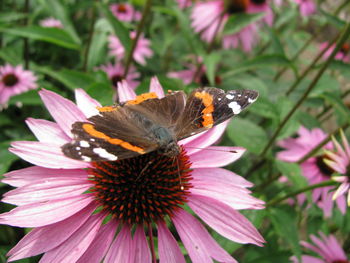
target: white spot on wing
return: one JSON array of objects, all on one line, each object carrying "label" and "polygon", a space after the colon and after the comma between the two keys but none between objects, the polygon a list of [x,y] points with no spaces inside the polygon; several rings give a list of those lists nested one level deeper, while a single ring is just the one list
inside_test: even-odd
[{"label": "white spot on wing", "polygon": [[97,154],[101,157],[107,159],[111,161],[114,161],[118,159],[118,157],[106,151],[105,149],[101,148],[95,148],[94,147],[93,152]]},{"label": "white spot on wing", "polygon": [[90,144],[86,141],[80,141],[80,146],[82,147],[86,147],[84,148],[90,147]]},{"label": "white spot on wing", "polygon": [[236,95],[228,94],[226,96],[227,99],[232,100],[235,96]]},{"label": "white spot on wing", "polygon": [[88,162],[90,162],[92,159],[90,157],[86,156],[81,156],[82,160]]},{"label": "white spot on wing", "polygon": [[229,109],[230,108],[231,108],[234,114],[238,114],[240,113],[242,109],[240,105],[235,101],[231,102],[228,104]]},{"label": "white spot on wing", "polygon": [[77,147],[75,148],[78,152],[81,148],[77,146]]},{"label": "white spot on wing", "polygon": [[256,101],[257,98],[254,99],[248,98],[248,103],[252,103]]}]

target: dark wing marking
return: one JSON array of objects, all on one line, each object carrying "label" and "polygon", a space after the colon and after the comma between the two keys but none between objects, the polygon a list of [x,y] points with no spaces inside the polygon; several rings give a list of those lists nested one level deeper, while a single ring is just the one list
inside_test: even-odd
[{"label": "dark wing marking", "polygon": [[191,93],[187,100],[183,115],[179,121],[175,130],[176,136],[179,140],[206,130],[216,125],[221,123],[235,115],[239,114],[242,110],[252,103],[257,99],[258,95],[257,91],[247,90],[233,90],[226,92],[223,90],[215,88],[198,88]]}]

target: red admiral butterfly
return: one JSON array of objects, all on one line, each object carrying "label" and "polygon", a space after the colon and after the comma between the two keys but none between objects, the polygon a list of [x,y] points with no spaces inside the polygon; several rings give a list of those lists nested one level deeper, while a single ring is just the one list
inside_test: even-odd
[{"label": "red admiral butterfly", "polygon": [[187,97],[184,91],[172,92],[159,99],[155,93],[142,94],[135,99],[119,105],[98,108],[99,114],[88,119],[89,122],[77,122],[72,125],[72,132],[75,138],[72,142],[65,144],[62,148],[63,153],[68,157],[79,160],[88,161],[111,161],[135,157],[149,152],[156,151],[172,158],[179,154],[180,149],[177,143],[180,140],[209,129],[239,113],[258,98],[258,92],[250,90],[232,90],[227,92],[216,88],[197,88]]}]

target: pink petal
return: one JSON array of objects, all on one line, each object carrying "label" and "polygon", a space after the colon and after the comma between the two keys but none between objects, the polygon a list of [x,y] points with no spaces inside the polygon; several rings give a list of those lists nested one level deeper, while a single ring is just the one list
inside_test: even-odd
[{"label": "pink petal", "polygon": [[348,183],[342,183],[335,192],[333,196],[333,200],[337,199],[338,197],[342,195],[346,192],[347,192],[350,186],[350,184]]},{"label": "pink petal", "polygon": [[80,169],[51,169],[37,166],[30,167],[18,170],[12,171],[4,175],[6,177],[1,181],[12,186],[19,187],[23,186],[27,184],[32,184],[36,180],[40,180],[44,179],[48,181],[60,179],[83,180],[87,178],[88,174],[86,170]]},{"label": "pink petal", "polygon": [[52,144],[39,142],[29,141],[16,141],[10,145],[15,148],[10,148],[9,151],[17,155],[23,159],[29,162],[39,166],[50,168],[63,168],[67,169],[82,168],[86,168],[90,166],[88,162],[84,162],[71,159],[63,155],[62,151],[60,146]]},{"label": "pink petal", "polygon": [[83,181],[79,180],[59,179],[47,181],[46,179],[35,181],[35,184],[30,184],[14,190],[8,192],[4,195],[3,202],[12,204],[20,206],[29,204],[33,203],[44,202],[58,199],[67,198],[80,195],[89,189],[93,185],[86,179]]},{"label": "pink petal", "polygon": [[158,98],[162,98],[166,95],[164,95],[164,91],[160,83],[159,82],[158,78],[155,76],[151,78],[150,87],[149,93],[150,92],[155,92],[157,94]]},{"label": "pink petal", "polygon": [[128,84],[125,80],[120,81],[122,82],[118,82],[118,90],[119,102],[124,102],[135,99],[136,98],[136,94],[134,91]]},{"label": "pink petal", "polygon": [[151,255],[150,249],[149,249],[145,233],[143,227],[144,226],[138,226],[135,232],[133,240],[134,240],[135,256],[134,262],[137,263],[151,263],[152,260]]},{"label": "pink petal", "polygon": [[264,239],[258,232],[254,226],[250,223],[251,222],[238,212],[227,205],[216,200],[208,197],[202,196],[192,195],[188,204],[195,213],[205,222],[217,232],[223,236],[233,241],[240,243],[251,243],[260,246],[264,243]]},{"label": "pink petal", "polygon": [[47,225],[55,223],[63,220],[71,216],[81,210],[92,202],[93,197],[87,194],[83,194],[85,195],[75,196],[76,197],[62,199],[40,203],[30,204],[15,208],[9,212],[0,214],[0,224],[7,224],[12,226],[27,227],[38,227]]},{"label": "pink petal", "polygon": [[63,243],[57,247],[45,253],[41,260],[44,263],[48,262],[53,263],[72,262],[76,262],[84,253],[88,248],[93,241],[97,234],[100,228],[103,219],[105,215],[103,214],[97,214],[92,216],[76,231]]},{"label": "pink petal", "polygon": [[53,144],[62,145],[70,141],[70,139],[56,123],[45,120],[29,118],[25,121],[33,133],[40,142],[52,143]]},{"label": "pink petal", "polygon": [[199,151],[204,148],[206,148],[211,145],[217,142],[220,138],[224,132],[229,122],[229,120],[228,120],[210,129],[206,132],[202,133],[200,133],[201,136],[196,137],[185,145],[185,148],[188,154],[190,155]]},{"label": "pink petal", "polygon": [[93,99],[82,89],[77,89],[75,90],[75,94],[76,102],[78,107],[84,114],[87,118],[99,114],[99,112],[97,109],[97,107],[101,107],[101,104],[97,101]]},{"label": "pink petal", "polygon": [[71,101],[62,97],[54,92],[43,89],[39,93],[46,107],[50,113],[53,118],[65,133],[70,137],[72,137],[71,130],[72,124],[78,121],[86,121],[86,117],[76,105]]},{"label": "pink petal", "polygon": [[198,152],[190,156],[190,160],[192,163],[191,168],[199,168],[214,167],[218,167],[225,166],[235,161],[241,157],[245,151],[245,149],[241,147],[230,147],[216,146],[212,146]]},{"label": "pink petal", "polygon": [[184,263],[186,262],[177,243],[175,239],[171,233],[168,229],[164,222],[159,222],[157,223],[158,229],[158,247],[159,259],[159,263]]},{"label": "pink petal", "polygon": [[112,242],[116,232],[117,225],[116,220],[109,220],[111,221],[104,225],[100,228],[98,233],[93,241],[85,252],[79,259],[76,263],[87,263],[85,262],[94,263],[100,263],[107,252]]},{"label": "pink petal", "polygon": [[104,260],[104,263],[113,263],[117,262],[130,263],[134,263],[134,259],[135,249],[137,249],[133,247],[133,242],[131,237],[130,228],[124,225],[114,241],[110,247]]},{"label": "pink petal", "polygon": [[173,218],[172,216],[172,220],[181,239],[185,247],[186,248],[193,263],[212,263],[212,258],[220,262],[230,263],[234,262],[235,263],[238,262],[232,258],[226,251],[222,249],[210,235],[203,225],[190,214],[183,210],[179,210]]},{"label": "pink petal", "polygon": [[66,219],[57,223],[43,227],[39,227],[34,229],[18,242],[17,245],[8,252],[8,256],[10,256],[9,261],[12,261],[20,259],[37,255],[43,253],[52,249],[58,246],[73,234],[76,230],[82,226],[96,208],[96,204],[92,203],[77,213]]}]

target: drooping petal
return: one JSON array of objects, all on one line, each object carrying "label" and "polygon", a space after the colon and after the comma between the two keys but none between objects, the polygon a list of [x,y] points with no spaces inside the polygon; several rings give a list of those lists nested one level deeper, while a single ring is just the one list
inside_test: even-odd
[{"label": "drooping petal", "polygon": [[83,89],[75,89],[75,94],[76,102],[78,107],[84,114],[87,118],[98,114],[99,112],[97,109],[97,107],[101,107],[101,104],[97,101],[89,96]]},{"label": "drooping petal", "polygon": [[264,240],[253,225],[245,217],[235,210],[227,205],[209,197],[196,195],[192,195],[189,199],[190,201],[188,204],[195,213],[205,222],[217,232],[223,236],[233,241],[241,243],[251,243],[262,247]]},{"label": "drooping petal", "polygon": [[135,256],[134,262],[137,263],[151,263],[152,259],[151,257],[151,253],[149,248],[143,226],[138,226],[135,232],[133,239],[135,251],[134,250]]},{"label": "drooping petal", "polygon": [[79,259],[76,263],[87,263],[85,262],[94,263],[100,263],[107,252],[112,242],[116,232],[116,229],[118,225],[116,220],[111,220],[111,221],[104,225],[100,228],[98,233],[93,241],[85,252]]},{"label": "drooping petal", "polygon": [[135,253],[131,236],[130,229],[128,226],[123,226],[121,230],[112,244],[109,249],[104,260],[104,263],[113,263],[117,262],[130,263],[134,263],[134,259]]},{"label": "drooping petal", "polygon": [[210,235],[203,225],[191,215],[183,210],[179,210],[172,218],[172,220],[181,239],[186,248],[193,263],[212,263],[212,258],[220,262],[231,263],[236,263],[237,261],[232,258],[225,250],[220,247],[217,243]]},{"label": "drooping petal", "polygon": [[43,253],[52,249],[58,246],[72,235],[76,230],[82,226],[96,208],[96,204],[92,203],[77,213],[64,220],[47,226],[35,228],[17,243],[17,245],[8,252],[8,256],[10,256],[9,261],[13,261],[28,257],[34,256]]},{"label": "drooping petal", "polygon": [[71,159],[63,155],[62,151],[60,146],[53,144],[31,141],[18,141],[11,144],[11,146],[15,148],[10,148],[9,151],[17,155],[23,159],[33,164],[44,167],[49,168],[62,168],[67,169],[82,168],[86,168],[90,166],[89,162],[84,162]]},{"label": "drooping petal", "polygon": [[70,236],[67,240],[57,247],[45,253],[40,262],[47,263],[76,262],[84,253],[88,248],[93,241],[97,234],[101,226],[103,219],[105,215],[100,213],[92,216],[76,231]]},{"label": "drooping petal", "polygon": [[216,146],[212,146],[198,152],[190,156],[190,160],[192,163],[191,168],[197,168],[216,167],[220,167],[225,166],[235,161],[241,157],[245,151],[245,149],[241,147],[232,147]]},{"label": "drooping petal", "polygon": [[44,203],[37,203],[26,205],[19,207],[15,208],[9,212],[4,213],[0,215],[0,224],[7,224],[12,226],[25,227],[39,227],[55,223],[63,220],[73,215],[88,205],[93,201],[93,197],[87,194],[78,196],[51,201]]},{"label": "drooping petal", "polygon": [[72,138],[71,130],[72,124],[78,121],[86,121],[86,117],[78,107],[71,101],[51,91],[42,89],[39,93],[46,107],[55,121],[68,136]]},{"label": "drooping petal", "polygon": [[158,98],[162,98],[166,95],[164,95],[164,91],[157,77],[155,76],[151,78],[150,86],[150,90],[148,91],[153,92],[155,92],[157,94]]},{"label": "drooping petal", "polygon": [[29,204],[34,203],[38,203],[53,200],[78,196],[88,190],[92,185],[88,180],[81,181],[77,180],[68,180],[60,179],[48,181],[44,179],[43,180],[39,180],[32,184],[27,185],[5,193],[2,201],[8,203],[20,206]]},{"label": "drooping petal", "polygon": [[71,179],[72,181],[77,180],[81,181],[87,178],[88,174],[86,170],[82,169],[51,169],[37,166],[30,167],[18,170],[12,171],[4,175],[6,177],[1,181],[12,186],[19,187],[23,186],[27,184],[33,184],[34,181],[44,179],[49,182],[49,181],[59,179],[67,179],[65,180]]},{"label": "drooping petal", "polygon": [[171,233],[168,229],[164,222],[159,222],[157,223],[158,229],[158,244],[159,262],[162,263],[185,263],[185,259],[175,239]]},{"label": "drooping petal", "polygon": [[57,123],[51,122],[46,120],[29,118],[26,121],[26,122],[30,129],[39,141],[53,144],[62,145],[70,141],[70,139],[59,126]]}]

